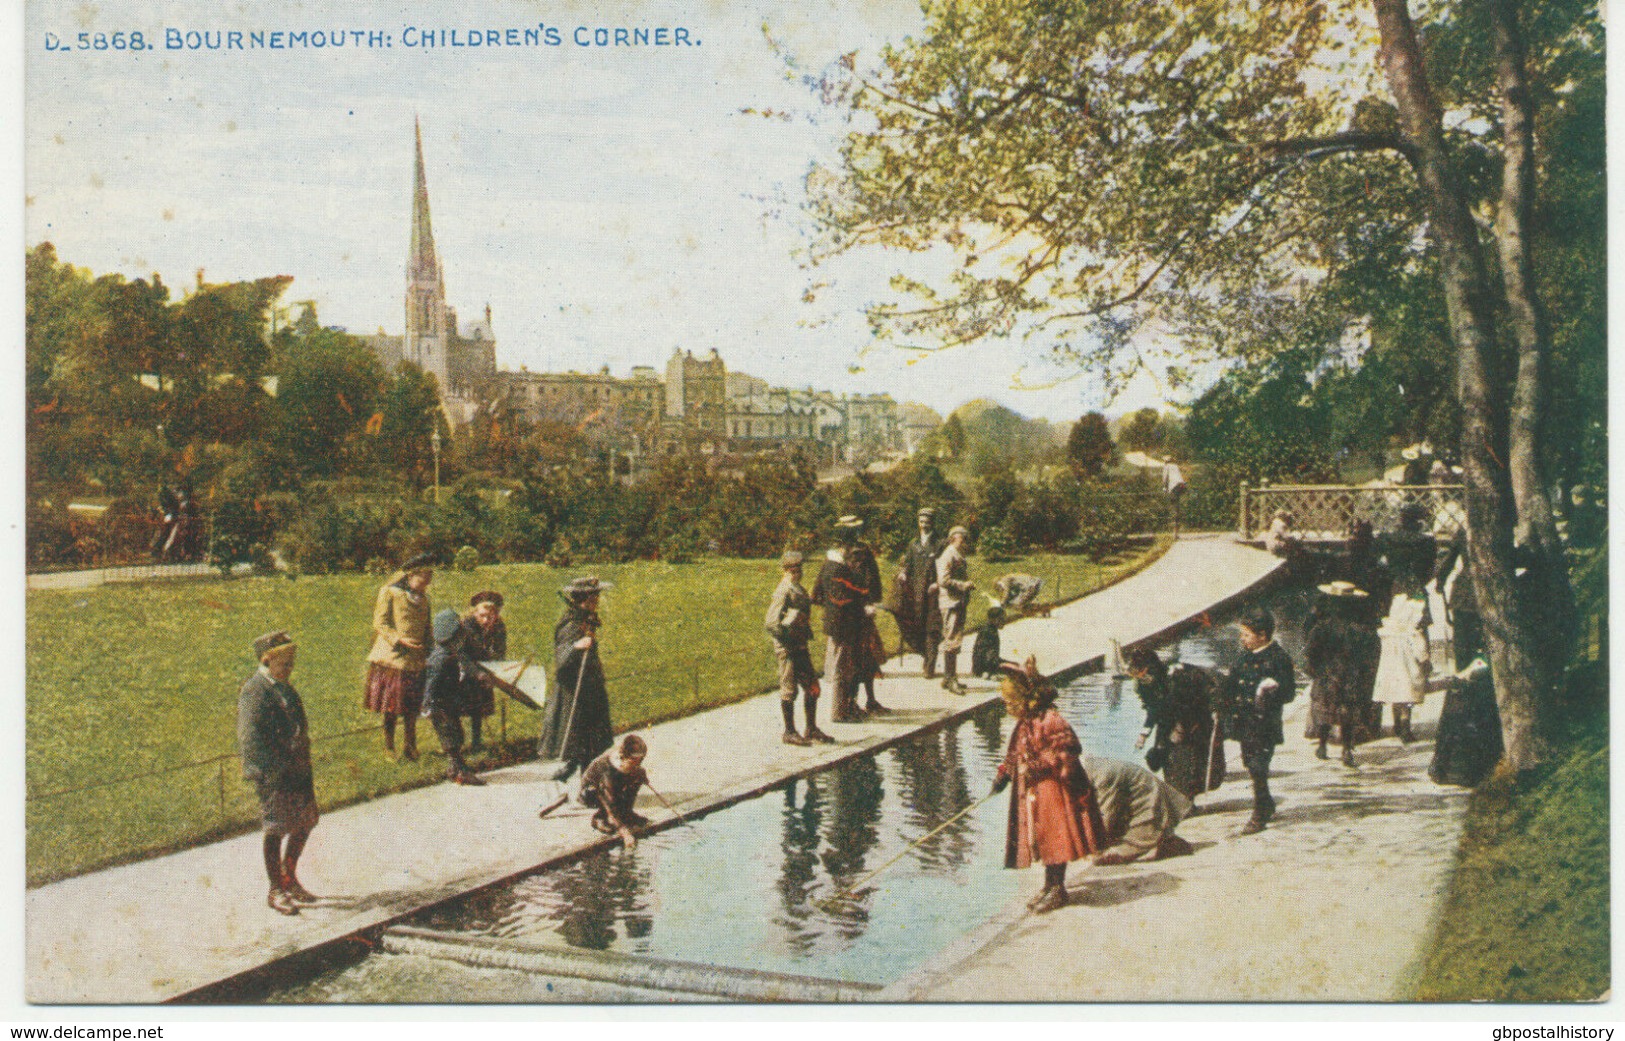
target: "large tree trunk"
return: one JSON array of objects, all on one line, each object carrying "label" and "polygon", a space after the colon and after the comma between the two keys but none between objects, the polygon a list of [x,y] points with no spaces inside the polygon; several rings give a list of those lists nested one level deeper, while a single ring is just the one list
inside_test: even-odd
[{"label": "large tree trunk", "polygon": [[1495,346],[1494,314],[1489,277],[1464,188],[1445,148],[1440,111],[1429,84],[1416,33],[1404,0],[1372,0],[1381,34],[1380,57],[1399,113],[1404,136],[1413,149],[1413,163],[1427,204],[1431,234],[1440,250],[1443,287],[1457,356],[1458,394],[1462,411],[1462,456],[1466,475],[1469,559],[1478,596],[1501,713],[1506,761],[1520,771],[1538,765],[1545,753],[1539,712],[1546,702],[1539,642],[1514,591],[1513,547],[1514,505],[1508,467],[1507,404],[1492,375]]},{"label": "large tree trunk", "polygon": [[1520,21],[1520,0],[1495,0],[1491,5],[1496,67],[1502,114],[1503,177],[1496,222],[1496,235],[1507,306],[1507,325],[1517,346],[1517,366],[1509,428],[1509,468],[1517,516],[1514,540],[1528,552],[1527,598],[1543,607],[1536,615],[1548,657],[1558,663],[1565,659],[1572,635],[1574,609],[1564,550],[1556,529],[1542,449],[1546,407],[1550,328],[1534,276],[1530,226],[1536,177],[1533,106],[1527,81],[1525,43]]}]

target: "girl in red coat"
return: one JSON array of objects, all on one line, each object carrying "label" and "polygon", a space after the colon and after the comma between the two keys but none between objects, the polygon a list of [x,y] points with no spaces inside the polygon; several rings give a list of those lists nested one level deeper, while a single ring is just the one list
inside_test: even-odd
[{"label": "girl in red coat", "polygon": [[1045,887],[1028,905],[1036,913],[1047,913],[1067,905],[1066,865],[1104,849],[1104,827],[1092,784],[1080,761],[1081,744],[1075,732],[1053,706],[1058,691],[1038,675],[1035,661],[1030,657],[1024,666],[1002,665],[1001,692],[1007,709],[1017,722],[993,787],[994,793],[1014,782],[1009,810],[1005,867],[1019,869],[1041,861],[1045,867]]}]

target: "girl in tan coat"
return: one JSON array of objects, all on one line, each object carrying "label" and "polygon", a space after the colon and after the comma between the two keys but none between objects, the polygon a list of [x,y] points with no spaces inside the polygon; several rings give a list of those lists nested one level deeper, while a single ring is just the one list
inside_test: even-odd
[{"label": "girl in tan coat", "polygon": [[424,554],[410,559],[378,592],[373,617],[374,640],[369,654],[365,696],[366,709],[383,714],[385,755],[392,759],[396,757],[394,735],[397,715],[404,720],[404,746],[401,755],[409,761],[417,760],[416,723],[422,706],[424,673],[429,649],[433,646],[431,631],[432,608],[426,591],[432,579],[432,559]]}]

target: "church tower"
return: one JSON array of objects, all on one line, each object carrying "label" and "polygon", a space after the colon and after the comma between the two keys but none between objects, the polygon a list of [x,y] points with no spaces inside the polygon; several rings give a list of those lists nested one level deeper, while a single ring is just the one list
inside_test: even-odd
[{"label": "church tower", "polygon": [[449,340],[455,329],[445,301],[445,291],[439,256],[435,248],[431,224],[420,128],[414,118],[415,154],[415,180],[409,253],[406,270],[405,318],[402,357],[436,376],[443,393],[450,391]]}]

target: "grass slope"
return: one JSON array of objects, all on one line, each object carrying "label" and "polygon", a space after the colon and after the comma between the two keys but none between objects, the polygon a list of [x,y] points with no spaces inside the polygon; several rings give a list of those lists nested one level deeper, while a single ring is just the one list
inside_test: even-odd
[{"label": "grass slope", "polygon": [[1498,777],[1483,784],[1471,797],[1456,873],[1413,997],[1425,1001],[1586,1001],[1599,999],[1610,989],[1609,782],[1607,741],[1600,733],[1571,746],[1565,758],[1535,778],[1520,782]]},{"label": "grass slope", "polygon": [[[254,666],[249,645],[260,632],[287,627],[301,644],[295,682],[306,702],[313,732],[317,791],[325,809],[436,781],[445,770],[431,729],[423,721],[419,739],[428,754],[417,764],[389,762],[379,753],[378,718],[361,708],[361,685],[378,577],[344,575],[305,579],[253,578],[31,591],[27,600],[27,869],[30,885],[242,831],[256,821],[257,805],[235,758],[236,690]],[[710,559],[689,566],[644,562],[595,569],[617,586],[605,597],[602,652],[617,726],[625,731],[742,699],[771,688],[776,673],[761,618],[779,574],[774,561]],[[463,607],[480,588],[504,591],[511,657],[532,656],[551,676],[552,630],[561,606],[555,591],[575,574],[539,565],[486,566],[474,573],[438,572],[430,593],[434,605]],[[1166,547],[1102,566],[1081,557],[1036,556],[995,565],[972,558],[973,577],[989,588],[996,574],[1020,570],[1045,578],[1046,593],[1070,599],[1136,571]],[[508,704],[507,745],[494,756],[521,757],[540,726],[538,715]],[[980,624],[986,600],[976,597],[970,623]],[[888,645],[897,646],[896,630],[882,614]],[[501,721],[493,717],[487,733],[500,739]]]}]

